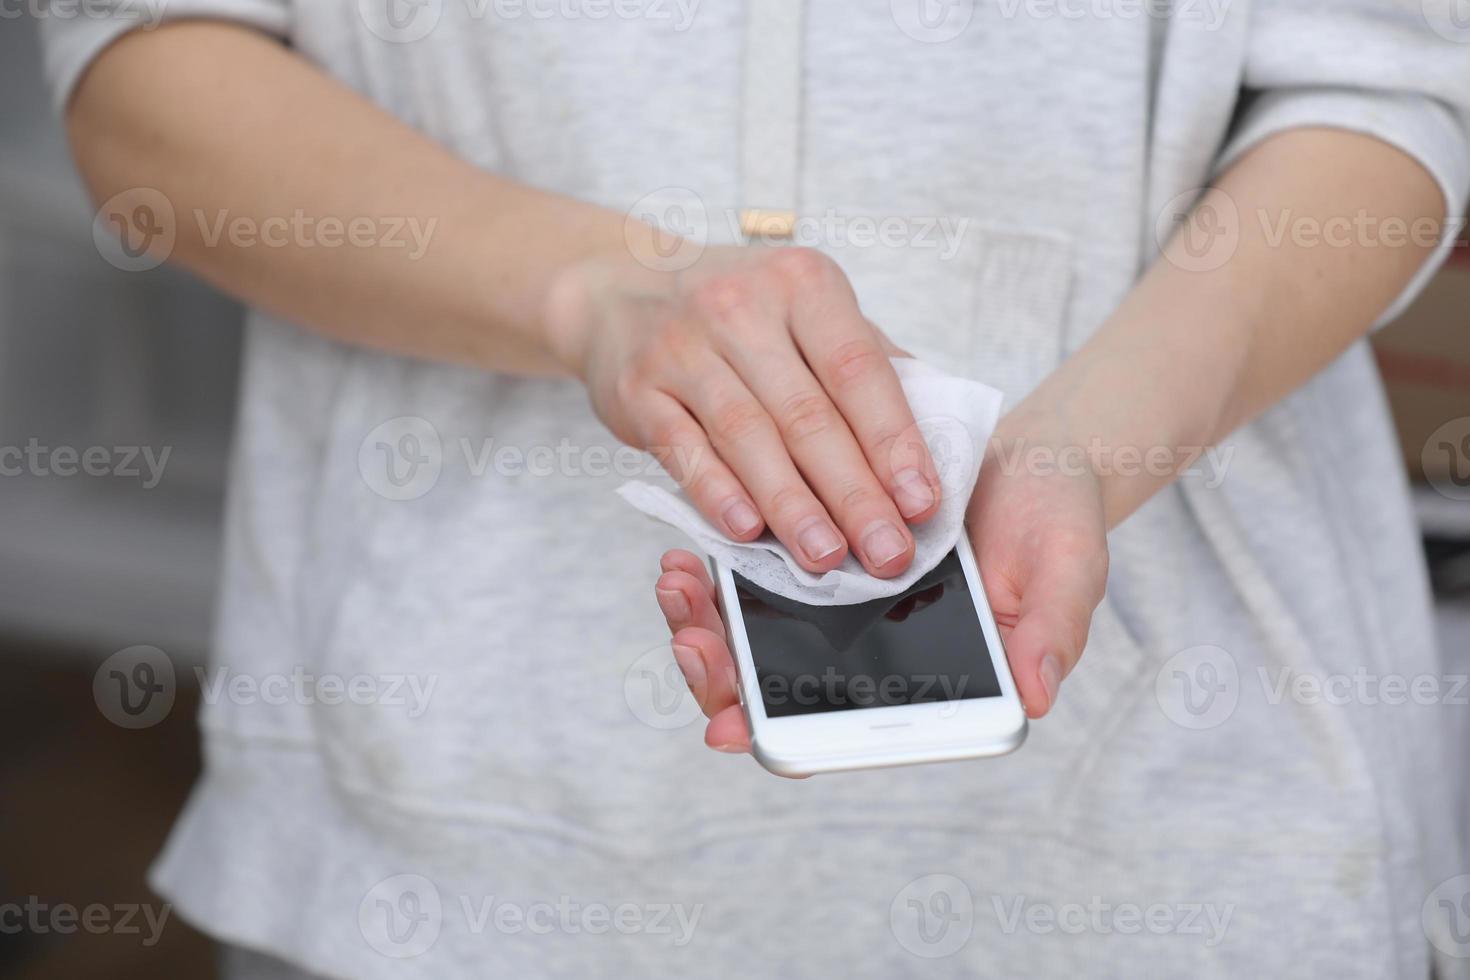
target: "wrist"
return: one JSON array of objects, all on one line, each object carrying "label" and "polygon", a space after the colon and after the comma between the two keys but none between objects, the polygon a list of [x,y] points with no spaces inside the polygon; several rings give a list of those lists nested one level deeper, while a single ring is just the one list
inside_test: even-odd
[{"label": "wrist", "polygon": [[575,377],[584,379],[587,342],[590,336],[593,304],[593,271],[590,260],[583,259],[572,263],[558,271],[552,278],[547,291],[541,319],[544,344],[551,356],[562,368]]}]

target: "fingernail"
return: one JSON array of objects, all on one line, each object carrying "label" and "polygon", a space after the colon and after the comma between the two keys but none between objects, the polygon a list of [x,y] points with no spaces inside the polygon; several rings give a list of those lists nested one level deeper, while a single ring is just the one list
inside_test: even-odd
[{"label": "fingernail", "polygon": [[816,518],[809,521],[805,528],[798,532],[797,539],[800,548],[810,562],[818,562],[841,549],[843,543],[841,538],[829,524],[820,518]]},{"label": "fingernail", "polygon": [[656,596],[661,609],[666,617],[671,620],[686,621],[691,617],[691,611],[687,598],[681,591],[675,590],[656,589]]},{"label": "fingernail", "polygon": [[1055,704],[1061,680],[1060,666],[1054,655],[1046,655],[1042,660],[1039,670],[1040,677],[1048,697],[1048,710]]},{"label": "fingernail", "polygon": [[908,519],[928,509],[933,503],[935,499],[933,491],[928,483],[916,469],[910,468],[897,473],[893,478],[895,491],[894,496],[895,503],[904,519]]},{"label": "fingernail", "polygon": [[742,536],[754,530],[760,523],[759,513],[745,500],[735,497],[725,508],[722,515],[725,522],[732,532],[738,536]]},{"label": "fingernail", "polygon": [[863,539],[863,548],[868,560],[869,565],[875,568],[881,568],[905,552],[908,546],[906,540],[902,534],[893,524],[883,521],[875,524],[866,534]]},{"label": "fingernail", "polygon": [[673,644],[671,646],[674,657],[684,676],[687,684],[697,700],[701,700],[706,680],[706,671],[702,657],[696,649],[685,645]]},{"label": "fingernail", "polygon": [[742,754],[745,750],[743,746],[735,743],[726,743],[713,746],[715,750],[723,753],[734,754]]}]

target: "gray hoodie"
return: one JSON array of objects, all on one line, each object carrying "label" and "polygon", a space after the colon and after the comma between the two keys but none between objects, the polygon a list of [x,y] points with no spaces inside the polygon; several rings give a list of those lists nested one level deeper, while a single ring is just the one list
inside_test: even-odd
[{"label": "gray hoodie", "polygon": [[[1082,664],[1021,752],[1002,759],[788,781],[702,748],[696,710],[675,676],[651,588],[660,551],[681,541],[617,501],[611,488],[646,467],[598,424],[577,384],[481,373],[350,348],[257,312],[250,321],[231,489],[214,665],[257,682],[302,675],[364,695],[329,699],[319,682],[273,698],[221,689],[202,713],[208,767],[153,874],[157,887],[206,932],[336,977],[605,976],[1387,976],[1463,975],[1470,949],[1469,889],[1443,717],[1457,708],[1432,639],[1426,585],[1378,377],[1361,343],[1162,493],[1111,535],[1112,573]],[[826,249],[849,271],[867,314],[908,349],[1021,396],[1095,329],[1157,253],[1160,232],[1222,163],[1275,131],[1329,125],[1378,135],[1423,162],[1458,213],[1470,180],[1470,31],[1447,2],[1267,0],[927,0],[700,3],[695,0],[173,0],[161,9],[117,1],[140,18],[50,15],[44,30],[58,102],[105,43],[153,15],[227,17],[282,37],[324,70],[483,168],[670,224],[700,240],[731,240],[738,208],[784,206],[798,211],[798,240]],[[1401,700],[1395,680],[1441,686]]]}]

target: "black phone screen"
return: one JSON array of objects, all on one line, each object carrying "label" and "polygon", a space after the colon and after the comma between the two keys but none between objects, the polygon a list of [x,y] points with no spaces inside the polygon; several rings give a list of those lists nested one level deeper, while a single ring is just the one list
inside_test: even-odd
[{"label": "black phone screen", "polygon": [[979,619],[957,551],[953,551],[937,566],[900,595],[846,606],[812,606],[776,596],[732,572],[767,717],[779,717],[843,710],[1000,696],[1000,689]]}]

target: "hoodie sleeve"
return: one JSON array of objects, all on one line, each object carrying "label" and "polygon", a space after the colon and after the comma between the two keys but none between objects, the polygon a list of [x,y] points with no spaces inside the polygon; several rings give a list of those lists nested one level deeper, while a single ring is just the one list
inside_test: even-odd
[{"label": "hoodie sleeve", "polygon": [[42,0],[44,6],[39,19],[45,69],[54,105],[63,110],[82,75],[104,48],[133,30],[152,30],[167,22],[183,19],[214,19],[242,24],[283,39],[288,36],[291,18],[291,0],[88,0],[84,4],[73,0]]},{"label": "hoodie sleeve", "polygon": [[1470,192],[1470,19],[1458,13],[1456,0],[1259,0],[1252,7],[1242,83],[1247,97],[1217,168],[1222,169],[1262,139],[1292,127],[1335,127],[1374,136],[1413,156],[1436,180],[1445,196],[1448,231],[1437,250],[1377,322],[1387,323],[1412,301],[1452,248]]}]

